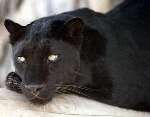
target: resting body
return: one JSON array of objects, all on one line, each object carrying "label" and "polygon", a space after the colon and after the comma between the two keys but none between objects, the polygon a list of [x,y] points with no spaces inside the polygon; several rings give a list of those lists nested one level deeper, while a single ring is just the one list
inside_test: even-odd
[{"label": "resting body", "polygon": [[150,67],[150,48],[149,43],[150,38],[149,33],[150,25],[149,21],[150,17],[150,2],[138,0],[128,0],[110,12],[104,15],[85,8],[52,16],[39,19],[25,26],[15,23],[10,20],[5,20],[5,25],[10,35],[10,42],[12,45],[14,57],[14,61],[16,69],[15,73],[10,73],[6,81],[7,86],[11,89],[22,93],[32,102],[38,104],[45,103],[51,100],[56,95],[62,93],[72,93],[105,103],[121,107],[144,111],[150,111],[150,75],[149,71]]}]

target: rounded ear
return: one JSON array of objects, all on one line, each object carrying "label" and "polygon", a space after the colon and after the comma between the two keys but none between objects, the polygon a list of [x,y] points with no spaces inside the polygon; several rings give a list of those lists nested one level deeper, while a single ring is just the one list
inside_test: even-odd
[{"label": "rounded ear", "polygon": [[64,34],[64,41],[66,41],[73,45],[77,48],[80,49],[83,38],[84,23],[82,19],[77,17],[73,18],[68,21],[64,24],[64,29],[63,34],[64,32],[63,36]]},{"label": "rounded ear", "polygon": [[104,59],[106,53],[106,49],[107,39],[106,40],[102,33],[100,32],[96,29],[90,27],[86,27],[84,31],[84,39],[82,43],[81,54],[82,59],[88,61],[92,61],[90,62],[97,60],[98,58],[101,58],[101,60],[99,59],[100,61],[102,60],[103,62],[103,57]]},{"label": "rounded ear", "polygon": [[80,35],[82,33],[84,25],[84,23],[82,19],[78,17],[74,17],[76,18],[73,18],[66,22],[65,25],[67,32],[67,33],[70,37],[74,37],[75,35],[75,37]]},{"label": "rounded ear", "polygon": [[21,26],[21,25],[12,21],[8,19],[6,19],[4,23],[5,26],[7,30],[10,34],[10,41],[13,45],[16,41],[18,41],[20,36],[22,36],[22,35],[25,31],[25,26]]}]

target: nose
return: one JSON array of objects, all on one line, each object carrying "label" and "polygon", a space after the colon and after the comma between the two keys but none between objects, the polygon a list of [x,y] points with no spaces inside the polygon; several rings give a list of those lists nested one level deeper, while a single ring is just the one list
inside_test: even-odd
[{"label": "nose", "polygon": [[30,92],[31,92],[35,94],[39,93],[44,87],[44,85],[25,85],[24,88],[28,90]]}]

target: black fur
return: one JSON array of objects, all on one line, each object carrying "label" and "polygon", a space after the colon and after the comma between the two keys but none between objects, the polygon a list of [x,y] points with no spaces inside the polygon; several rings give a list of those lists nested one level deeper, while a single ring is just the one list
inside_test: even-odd
[{"label": "black fur", "polygon": [[[109,104],[121,107],[143,111],[150,111],[150,74],[149,76],[150,62],[149,43],[150,38],[149,33],[150,25],[149,21],[150,17],[150,2],[142,0],[128,0],[110,12],[105,15],[101,14],[85,8],[57,15],[39,19],[26,26],[20,26],[20,25],[7,20],[5,23],[6,28],[10,33],[10,41],[13,46],[14,60],[16,67],[16,72],[22,80],[20,84],[23,93],[34,103],[43,103],[48,101],[58,93],[72,93]],[[59,60],[51,64],[47,60],[48,54],[59,54]],[[42,89],[40,88],[38,96],[33,94],[33,90],[26,87],[30,85],[34,86],[37,85],[42,85]],[[25,63],[19,65],[16,61],[16,56],[23,56],[27,59]]]}]

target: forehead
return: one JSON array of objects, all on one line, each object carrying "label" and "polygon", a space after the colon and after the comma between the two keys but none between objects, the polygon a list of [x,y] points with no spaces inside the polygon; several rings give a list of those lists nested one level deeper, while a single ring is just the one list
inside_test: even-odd
[{"label": "forehead", "polygon": [[42,55],[53,53],[57,54],[61,54],[63,53],[64,55],[68,53],[70,53],[74,51],[76,51],[74,47],[73,47],[69,44],[64,42],[64,41],[61,40],[49,39],[50,38],[46,39],[43,38],[43,39],[36,41],[38,40],[24,40],[18,43],[13,49],[14,54],[24,54],[24,55],[28,54],[32,55],[35,54]]},{"label": "forehead", "polygon": [[46,37],[44,38],[49,37],[58,36],[58,34],[62,28],[61,28],[64,24],[65,23],[65,19],[61,19],[57,16],[58,17],[45,18],[38,20],[34,22],[33,22],[27,26],[26,37],[24,38],[36,39],[34,38],[38,39],[42,37]]},{"label": "forehead", "polygon": [[[49,21],[44,20],[46,21],[39,21],[32,23],[29,25],[28,25],[25,33],[20,42],[19,42],[14,46],[14,50],[17,52],[24,52],[22,51],[28,52],[44,50],[46,51],[47,50],[57,50],[55,49],[59,48],[60,44],[58,44],[63,42],[57,38],[59,37],[57,37],[52,34],[52,30],[57,28],[52,26],[54,22],[54,24],[55,24],[54,20],[53,22],[48,20]],[[60,23],[58,20],[57,23]],[[55,33],[57,33],[56,31]]]},{"label": "forehead", "polygon": [[64,23],[65,21],[66,15],[65,18],[59,18],[59,16],[56,17],[46,18],[38,20],[28,25],[27,24],[27,29],[25,33],[24,37],[22,37],[21,41],[17,43],[13,50],[15,54],[16,53],[23,52],[27,53],[28,52],[32,53],[37,51],[38,52],[44,52],[42,53],[49,51],[47,52],[53,51],[53,52],[57,51],[62,52],[65,50],[66,52],[65,48],[71,48],[67,51],[72,51],[73,49],[71,45],[63,41],[63,38],[60,33],[61,27]]}]

